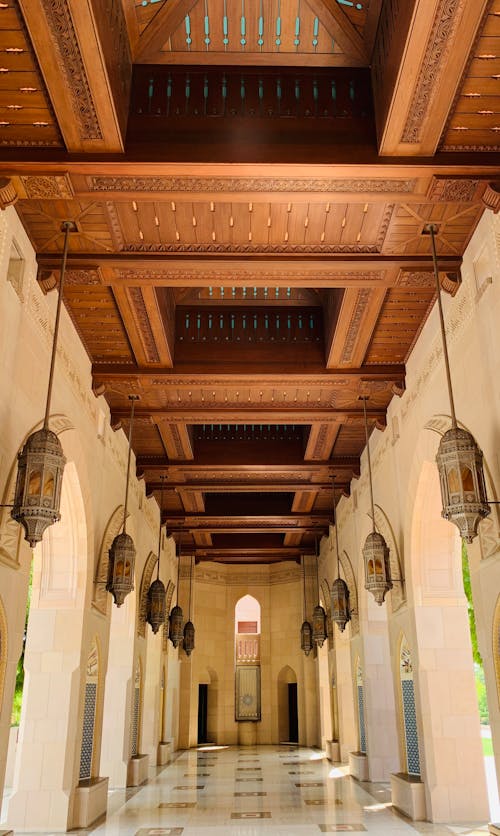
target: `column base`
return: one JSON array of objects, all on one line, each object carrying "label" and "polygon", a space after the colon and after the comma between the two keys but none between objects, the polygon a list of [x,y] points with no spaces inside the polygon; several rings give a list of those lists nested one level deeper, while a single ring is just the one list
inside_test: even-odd
[{"label": "column base", "polygon": [[362,752],[349,752],[349,771],[350,775],[360,781],[365,781],[369,780],[368,767],[368,762],[366,754]]},{"label": "column base", "polygon": [[75,796],[73,823],[72,828],[86,828],[107,812],[108,777],[98,777],[81,782],[76,789]]},{"label": "column base", "polygon": [[391,785],[392,803],[395,808],[406,815],[410,820],[417,821],[426,821],[425,784],[416,776],[411,776],[405,773],[393,773],[390,777]]},{"label": "column base", "polygon": [[328,759],[332,762],[337,763],[341,761],[340,754],[340,746],[339,741],[332,740],[330,741],[326,741],[326,754]]},{"label": "column base", "polygon": [[139,755],[135,756],[129,760],[127,768],[127,787],[139,786],[146,782],[148,778],[149,760],[149,755],[145,754],[146,755]]},{"label": "column base", "polygon": [[254,746],[257,742],[257,724],[253,721],[240,721],[238,724],[238,744],[242,746]]},{"label": "column base", "polygon": [[170,763],[172,759],[172,741],[165,742],[161,741],[158,745],[157,754],[157,766],[161,766],[166,765]]}]

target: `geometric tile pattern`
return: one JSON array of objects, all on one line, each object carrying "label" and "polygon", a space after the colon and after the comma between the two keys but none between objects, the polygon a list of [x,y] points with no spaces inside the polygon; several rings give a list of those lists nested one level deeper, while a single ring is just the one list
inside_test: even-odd
[{"label": "geometric tile pattern", "polygon": [[80,764],[79,781],[91,778],[92,757],[94,737],[94,727],[97,691],[97,683],[93,682],[86,682],[83,724],[83,729],[81,753]]},{"label": "geometric tile pattern", "polygon": [[134,698],[131,731],[131,756],[136,756],[138,753],[138,742],[139,720],[140,698],[140,687],[135,687],[134,692]]},{"label": "geometric tile pattern", "polygon": [[366,753],[366,733],[365,726],[364,703],[364,686],[358,684],[357,688],[358,696],[358,710],[359,726],[360,748],[360,752],[367,754]]},{"label": "geometric tile pattern", "polygon": [[411,775],[420,775],[420,769],[417,725],[415,705],[414,684],[413,680],[401,680],[404,723],[406,744],[407,764],[407,772]]}]

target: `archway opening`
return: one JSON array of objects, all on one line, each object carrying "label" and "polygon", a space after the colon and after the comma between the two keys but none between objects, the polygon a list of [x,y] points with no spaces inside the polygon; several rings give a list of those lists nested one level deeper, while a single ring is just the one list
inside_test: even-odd
[{"label": "archway opening", "polygon": [[278,703],[279,743],[286,743],[299,744],[298,698],[298,690],[297,677],[295,672],[290,666],[286,666],[279,672],[277,685],[278,689]]}]

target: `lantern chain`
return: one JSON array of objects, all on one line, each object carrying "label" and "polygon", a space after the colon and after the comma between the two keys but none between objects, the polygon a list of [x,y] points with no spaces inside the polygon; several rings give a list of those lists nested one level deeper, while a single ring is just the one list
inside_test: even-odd
[{"label": "lantern chain", "polygon": [[373,493],[372,471],[368,432],[367,415],[366,406],[367,396],[363,396],[361,399],[363,402],[364,419],[368,466],[369,478],[370,496],[372,520],[372,529],[374,533],[376,532]]},{"label": "lantern chain", "polygon": [[425,231],[430,234],[435,281],[436,281],[437,297],[441,332],[443,347],[443,352],[446,374],[452,422],[452,427],[457,429],[457,423],[452,386],[448,351],[443,310],[436,248],[435,235],[438,231],[437,225],[431,223],[426,226]]}]

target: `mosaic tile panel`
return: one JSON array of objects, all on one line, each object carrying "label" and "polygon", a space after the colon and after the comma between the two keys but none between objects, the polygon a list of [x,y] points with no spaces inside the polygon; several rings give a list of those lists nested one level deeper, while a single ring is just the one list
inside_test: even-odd
[{"label": "mosaic tile panel", "polygon": [[359,684],[357,685],[358,699],[358,711],[359,727],[360,747],[360,751],[366,754],[366,731],[365,726],[364,703],[364,686]]},{"label": "mosaic tile panel", "polygon": [[420,775],[420,770],[417,723],[416,716],[414,688],[414,684],[413,680],[408,679],[401,682],[402,690],[403,709],[407,759],[407,770],[410,775]]},{"label": "mosaic tile panel", "polygon": [[83,780],[91,778],[92,758],[94,735],[94,728],[97,692],[97,683],[93,682],[86,682],[83,721],[83,729],[79,779]]},{"label": "mosaic tile panel", "polygon": [[140,700],[140,688],[135,686],[134,693],[134,697],[131,730],[131,756],[134,756],[138,754],[138,742],[139,722]]}]

